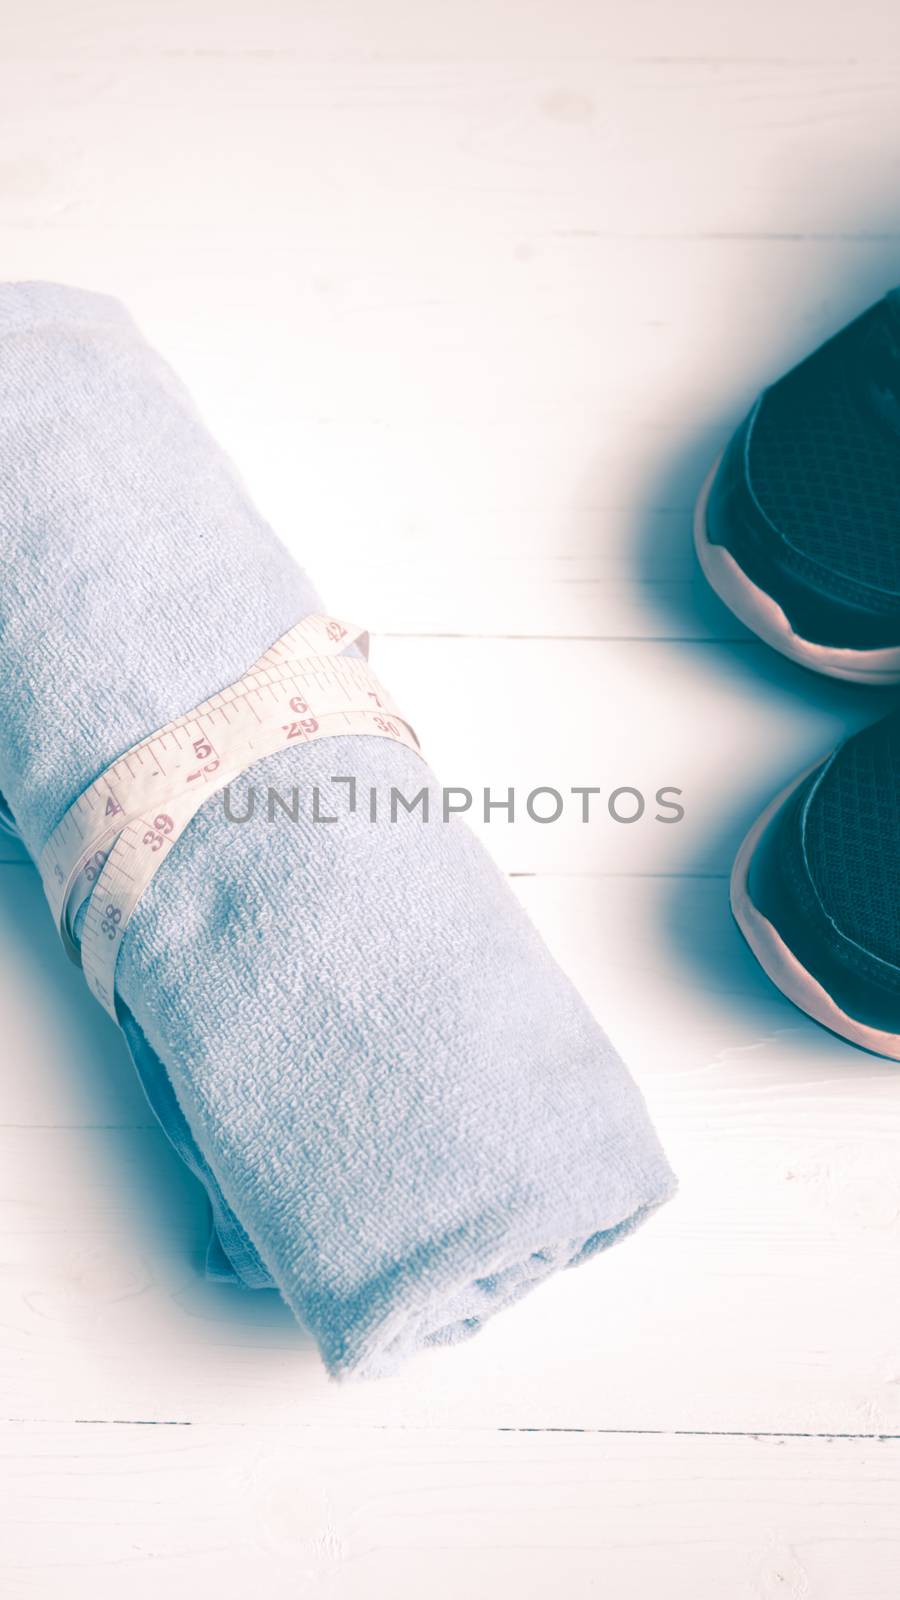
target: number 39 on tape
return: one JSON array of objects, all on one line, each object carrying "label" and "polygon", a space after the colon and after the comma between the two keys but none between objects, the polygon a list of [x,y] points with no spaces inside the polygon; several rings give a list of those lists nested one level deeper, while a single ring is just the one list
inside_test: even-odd
[{"label": "number 39 on tape", "polygon": [[[301,620],[265,652],[238,681],[129,749],[101,774],[74,803],[50,837],[39,862],[45,890],[65,945],[72,959],[82,963],[89,988],[115,1018],[115,970],[124,932],[143,892],[201,804],[260,758],[292,745],[343,734],[364,734],[390,738],[418,751],[416,735],[372,673],[367,661],[368,635],[332,617],[312,615]],[[87,904],[79,947],[74,924],[86,900]],[[341,654],[356,643],[360,655]]]}]

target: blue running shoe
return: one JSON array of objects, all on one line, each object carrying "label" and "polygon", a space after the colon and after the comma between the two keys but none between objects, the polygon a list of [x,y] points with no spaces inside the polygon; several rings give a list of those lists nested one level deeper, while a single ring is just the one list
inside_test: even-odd
[{"label": "blue running shoe", "polygon": [[700,494],[695,517],[695,541],[702,569],[717,594],[743,623],[784,655],[821,673],[866,684],[900,683],[900,290],[893,291],[763,393],[713,469]]},{"label": "blue running shoe", "polygon": [[731,879],[731,907],[743,935],[771,980],[799,1007],[835,1033],[868,1050],[900,1061],[900,711],[851,737],[823,763],[804,774],[770,804],[751,829],[737,855]]}]

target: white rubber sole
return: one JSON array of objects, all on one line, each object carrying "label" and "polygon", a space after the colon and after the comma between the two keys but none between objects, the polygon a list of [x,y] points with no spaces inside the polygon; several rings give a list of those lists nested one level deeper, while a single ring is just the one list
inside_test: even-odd
[{"label": "white rubber sole", "polygon": [[710,541],[707,532],[707,505],[712,485],[721,457],[714,464],[701,489],[696,505],[694,519],[694,540],[699,562],[706,578],[717,595],[741,622],[782,655],[816,672],[847,681],[875,686],[893,685],[900,682],[900,647],[859,650],[829,647],[807,640],[795,633],[787,617],[779,605],[750,579],[727,549]]},{"label": "white rubber sole", "polygon": [[816,763],[787,786],[764,810],[750,829],[738,851],[731,874],[730,901],[733,914],[743,936],[766,974],[781,992],[799,1008],[826,1028],[857,1046],[884,1057],[900,1061],[900,1034],[888,1032],[863,1023],[846,1013],[819,982],[804,968],[773,926],[754,904],[749,891],[749,876],[751,861],[765,831],[794,791],[820,763]]}]

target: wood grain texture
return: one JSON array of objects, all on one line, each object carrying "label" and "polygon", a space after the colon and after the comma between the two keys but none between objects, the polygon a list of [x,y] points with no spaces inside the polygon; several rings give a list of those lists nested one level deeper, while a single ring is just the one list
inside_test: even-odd
[{"label": "wood grain texture", "polygon": [[676,1600],[724,1593],[734,1600],[803,1600],[810,1595],[865,1593],[868,1600],[893,1600],[900,1541],[896,1520],[900,1451],[898,1442],[616,1437],[425,1429],[147,1427],[84,1423],[0,1428],[0,1481],[4,1490],[4,1555],[10,1594],[44,1597],[64,1584],[103,1600],[128,1592],[136,1600],[209,1591],[231,1600],[263,1587],[270,1595],[358,1600],[389,1593],[403,1599],[516,1592],[530,1600],[562,1589],[576,1600],[607,1592],[631,1600],[662,1592]]},{"label": "wood grain texture", "polygon": [[[473,789],[473,821],[544,935],[633,1066],[682,1180],[679,1199],[621,1251],[545,1286],[463,1348],[430,1355],[383,1384],[330,1388],[311,1346],[274,1296],[237,1294],[201,1280],[205,1206],[148,1112],[120,1041],[57,946],[33,869],[0,834],[0,1590],[6,1595],[304,1595],[330,1597],[520,1594],[709,1600],[894,1600],[900,1429],[900,1076],[818,1030],[767,985],[729,920],[725,879],[740,835],[776,787],[891,700],[816,681],[755,644],[699,581],[689,531],[697,485],[758,388],[900,278],[896,204],[900,30],[894,3],[688,4],[405,0],[177,0],[37,0],[0,18],[0,240],[4,277],[54,277],[119,294],[187,382],[260,503],[334,608],[373,627],[376,667],[408,709],[444,782]],[[684,822],[615,824],[604,804],[617,785],[683,790]],[[537,825],[520,808],[532,787],[598,786],[594,820]],[[479,819],[480,792],[516,787],[516,822]]]}]

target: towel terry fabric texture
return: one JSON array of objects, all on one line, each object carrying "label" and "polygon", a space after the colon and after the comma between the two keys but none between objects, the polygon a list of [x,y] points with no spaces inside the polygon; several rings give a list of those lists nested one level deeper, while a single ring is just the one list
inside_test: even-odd
[{"label": "towel terry fabric texture", "polygon": [[[478,842],[461,822],[442,823],[437,789],[427,826],[418,814],[370,822],[367,808],[331,807],[339,821],[317,826],[303,806],[299,823],[229,823],[220,796],[206,802],[145,894],[124,938],[118,971],[119,1018],[147,1095],[168,1136],[207,1189],[213,1219],[206,1271],[257,1288],[274,1286],[313,1335],[333,1376],[385,1374],[419,1346],[459,1340],[556,1269],[581,1262],[628,1233],[673,1190],[673,1179],[632,1079]],[[0,789],[34,858],[71,802],[121,751],[237,678],[291,624],[322,606],[309,580],[274,537],[168,367],[148,348],[123,307],[107,297],[44,283],[0,286]],[[388,739],[347,735],[267,758],[244,781],[307,792],[338,774],[354,774],[361,788],[412,795],[434,779],[420,757]]]}]

